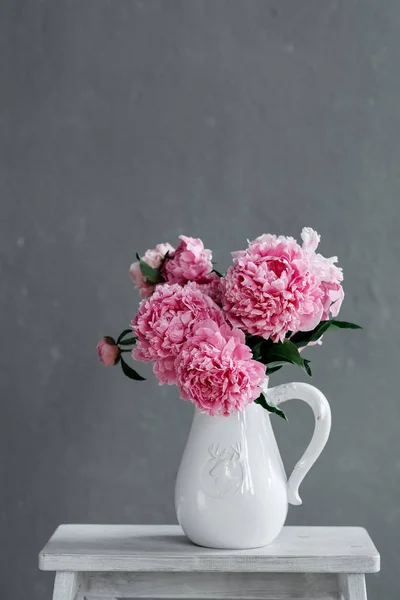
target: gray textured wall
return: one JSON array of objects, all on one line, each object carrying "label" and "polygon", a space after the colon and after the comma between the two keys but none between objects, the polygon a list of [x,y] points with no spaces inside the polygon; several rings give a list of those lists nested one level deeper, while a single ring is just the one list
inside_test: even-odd
[{"label": "gray textured wall", "polygon": [[[1,599],[34,600],[50,597],[51,575],[37,572],[37,552],[59,522],[174,522],[173,481],[191,421],[192,407],[178,400],[175,388],[159,387],[154,379],[138,385],[99,365],[93,348],[102,333],[114,334],[129,323],[139,299],[126,273],[135,252],[183,233],[202,236],[223,270],[230,263],[229,251],[244,247],[245,240],[266,231],[298,236],[302,225],[314,226],[322,234],[324,254],[339,254],[346,278],[342,317],[365,325],[364,332],[331,334],[321,349],[313,349],[315,382],[331,399],[333,415],[332,439],[302,488],[304,506],[290,509],[288,523],[367,526],[382,553],[383,571],[368,581],[372,599],[397,598],[400,512],[400,454],[398,381],[400,209],[400,85],[400,4],[395,0],[338,1],[328,0],[238,1],[4,0],[0,1],[0,94],[1,404]],[[295,463],[313,430],[308,408],[291,403],[288,424],[276,422],[276,431],[288,469]],[[289,369],[276,382],[302,377]]]}]

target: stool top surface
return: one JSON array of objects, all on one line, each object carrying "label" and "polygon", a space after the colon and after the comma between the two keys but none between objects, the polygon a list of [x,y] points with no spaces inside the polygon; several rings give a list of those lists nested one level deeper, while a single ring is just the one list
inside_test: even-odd
[{"label": "stool top surface", "polygon": [[59,526],[39,555],[39,569],[53,571],[77,571],[186,572],[190,571],[223,572],[284,572],[367,573],[379,571],[380,563],[379,554],[366,530],[358,527],[285,527],[273,544],[262,548],[247,550],[221,550],[204,548],[193,545],[184,535],[180,527],[176,525],[70,525]]}]

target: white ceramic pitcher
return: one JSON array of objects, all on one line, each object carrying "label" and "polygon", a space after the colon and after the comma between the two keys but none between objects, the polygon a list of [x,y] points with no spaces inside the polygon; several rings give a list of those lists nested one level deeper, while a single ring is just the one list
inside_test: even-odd
[{"label": "white ceramic pitcher", "polygon": [[187,537],[196,544],[210,548],[241,549],[261,547],[269,544],[278,536],[286,519],[288,504],[301,504],[298,489],[303,479],[322,451],[328,439],[331,423],[330,407],[326,398],[317,388],[305,383],[289,383],[272,388],[267,391],[268,403],[277,406],[290,399],[301,399],[312,407],[315,418],[315,429],[311,442],[287,482],[285,472],[267,411],[257,404],[251,403],[241,412],[234,413],[228,417],[214,417],[201,413],[196,407],[194,419],[178,473],[175,494],[175,503],[178,520]]}]

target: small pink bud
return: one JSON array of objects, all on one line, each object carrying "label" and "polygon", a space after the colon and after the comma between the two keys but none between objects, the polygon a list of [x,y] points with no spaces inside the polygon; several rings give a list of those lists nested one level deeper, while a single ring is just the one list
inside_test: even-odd
[{"label": "small pink bud", "polygon": [[114,339],[109,336],[105,336],[96,346],[99,358],[102,363],[106,366],[111,366],[115,365],[118,361],[120,356],[120,350],[115,343]]}]

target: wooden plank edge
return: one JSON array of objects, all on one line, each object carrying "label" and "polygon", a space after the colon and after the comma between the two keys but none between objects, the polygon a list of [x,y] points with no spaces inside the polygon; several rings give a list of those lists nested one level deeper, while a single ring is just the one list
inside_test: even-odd
[{"label": "wooden plank edge", "polygon": [[[326,568],[326,557],[304,557],[294,560],[295,568],[279,568],[280,557],[253,557],[247,564],[237,564],[235,560],[227,561],[225,557],[220,556],[201,557],[193,557],[189,559],[171,555],[167,557],[152,555],[151,563],[146,565],[146,561],[143,557],[98,555],[94,558],[75,554],[48,554],[42,551],[39,555],[39,569],[43,571],[55,571],[62,570],[88,572],[96,571],[161,572],[249,572],[266,573],[270,572],[317,573],[375,573],[380,571],[380,557],[379,553],[362,557],[346,556],[329,557],[330,565]],[[284,562],[287,562],[287,557],[283,557]],[[204,563],[208,561],[210,566]]]}]

